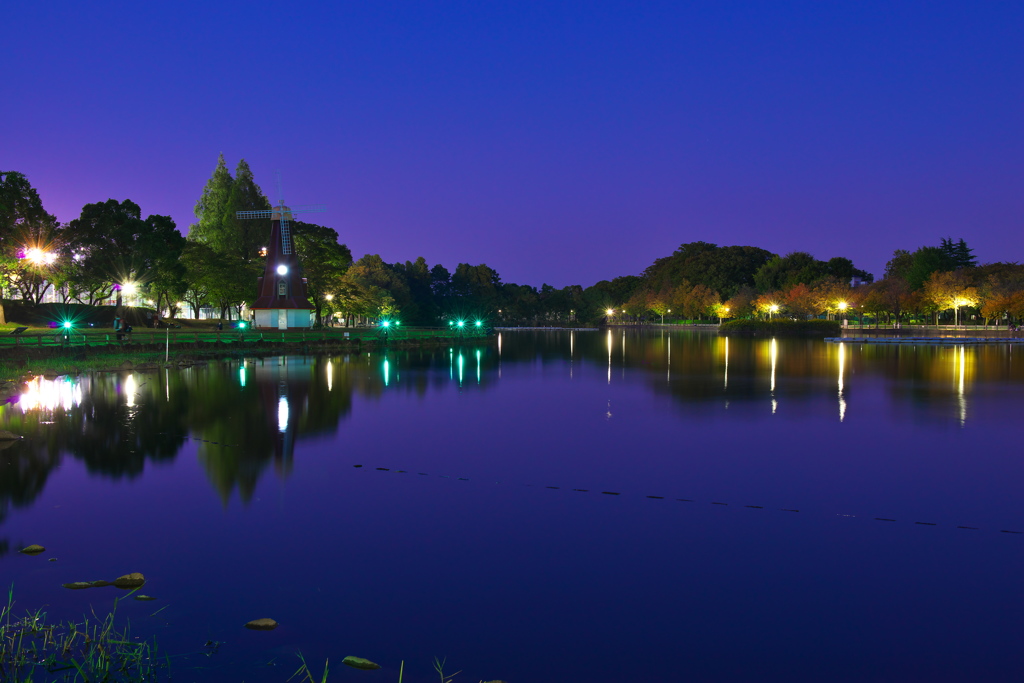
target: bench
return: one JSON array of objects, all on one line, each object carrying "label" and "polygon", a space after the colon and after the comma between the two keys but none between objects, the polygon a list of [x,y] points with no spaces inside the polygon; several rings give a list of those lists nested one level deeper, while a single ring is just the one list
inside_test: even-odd
[{"label": "bench", "polygon": [[18,327],[12,330],[11,330],[9,334],[15,337],[15,342],[16,346],[19,343],[21,335],[28,329],[27,325],[26,327]]}]

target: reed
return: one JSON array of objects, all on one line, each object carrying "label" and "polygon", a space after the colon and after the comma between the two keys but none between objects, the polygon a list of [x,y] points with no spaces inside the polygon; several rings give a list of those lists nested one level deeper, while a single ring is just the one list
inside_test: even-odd
[{"label": "reed", "polygon": [[113,610],[105,616],[83,617],[81,622],[73,621],[49,623],[44,611],[28,612],[21,618],[14,616],[13,585],[6,606],[0,607],[0,680],[30,683],[41,678],[73,682],[148,683],[159,680],[159,675],[168,669],[168,660],[161,661],[155,642],[135,641],[128,626],[120,629],[116,624],[117,602],[125,596],[115,599]]}]

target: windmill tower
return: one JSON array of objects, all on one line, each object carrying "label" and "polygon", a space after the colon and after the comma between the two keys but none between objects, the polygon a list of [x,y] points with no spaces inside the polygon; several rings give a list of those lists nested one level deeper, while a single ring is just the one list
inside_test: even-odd
[{"label": "windmill tower", "polygon": [[267,249],[264,275],[258,279],[257,297],[251,308],[255,315],[255,327],[265,329],[299,329],[312,327],[311,311],[314,307],[308,301],[306,280],[302,275],[301,265],[293,247],[290,224],[296,214],[305,213],[324,212],[324,205],[310,205],[290,208],[284,204],[278,173],[278,205],[268,210],[240,211],[236,213],[238,219],[272,218],[272,225],[270,239]]}]

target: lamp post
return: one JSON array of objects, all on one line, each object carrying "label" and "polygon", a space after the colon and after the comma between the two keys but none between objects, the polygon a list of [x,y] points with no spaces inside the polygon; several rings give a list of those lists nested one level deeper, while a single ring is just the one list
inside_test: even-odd
[{"label": "lamp post", "polygon": [[955,327],[960,328],[960,323],[959,308],[969,303],[966,299],[960,298],[956,298],[954,301],[955,323]]},{"label": "lamp post", "polygon": [[776,304],[771,304],[769,307],[770,316],[770,320],[774,318],[774,314],[778,312],[779,308],[780,307]]},{"label": "lamp post", "polygon": [[844,301],[839,301],[837,307],[841,314],[843,323],[843,327],[845,327],[846,320],[845,318],[845,314],[848,307],[848,303]]}]

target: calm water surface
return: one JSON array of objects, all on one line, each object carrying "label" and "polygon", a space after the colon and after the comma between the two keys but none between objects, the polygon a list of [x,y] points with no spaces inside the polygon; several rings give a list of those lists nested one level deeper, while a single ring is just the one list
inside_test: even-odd
[{"label": "calm water surface", "polygon": [[[728,340],[700,333],[506,332],[491,346],[347,356],[255,359],[151,373],[107,373],[35,382],[0,414],[0,426],[29,438],[0,451],[0,577],[24,610],[45,605],[52,619],[111,609],[117,589],[65,590],[59,584],[143,572],[156,602],[127,601],[118,608],[140,635],[153,635],[175,658],[176,681],[283,681],[297,668],[296,650],[318,666],[352,653],[381,663],[383,672],[333,671],[330,680],[396,681],[399,660],[406,660],[406,682],[436,680],[429,661],[443,655],[465,681],[1018,681],[1024,676],[1021,573],[1024,544],[1022,508],[1024,348],[829,345],[816,341]],[[264,616],[281,622],[274,632],[247,632],[242,624]],[[48,547],[40,557],[15,552],[31,542]],[[225,643],[213,657],[200,654],[207,639]]]}]

